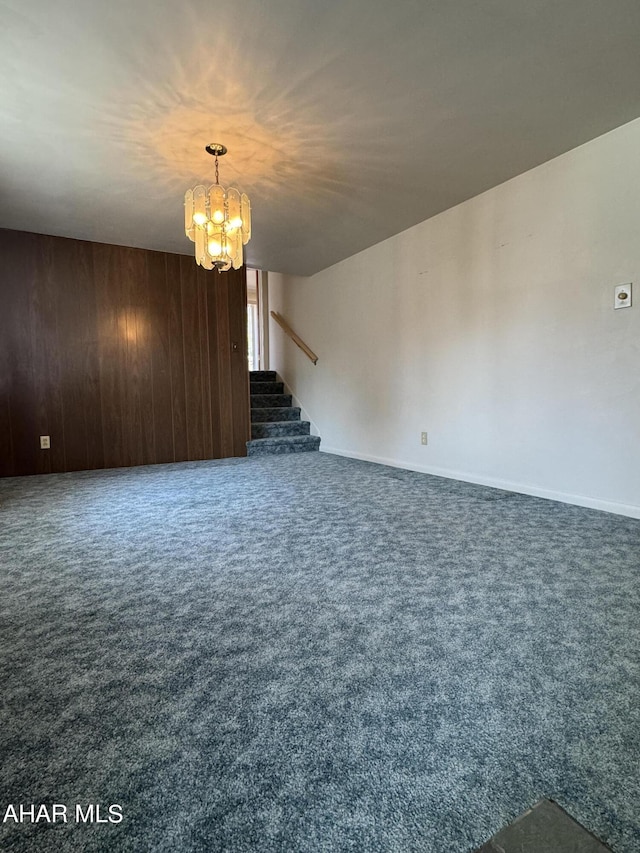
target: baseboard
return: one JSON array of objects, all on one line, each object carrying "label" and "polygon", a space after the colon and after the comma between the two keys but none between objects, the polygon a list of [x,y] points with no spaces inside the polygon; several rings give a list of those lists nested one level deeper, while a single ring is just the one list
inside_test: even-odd
[{"label": "baseboard", "polygon": [[430,466],[423,466],[403,461],[343,450],[336,448],[321,446],[321,452],[357,459],[432,475],[476,484],[579,506],[634,518],[640,519],[640,506],[623,504],[580,495],[558,492],[529,485],[487,477],[482,477],[466,472],[461,472]]}]

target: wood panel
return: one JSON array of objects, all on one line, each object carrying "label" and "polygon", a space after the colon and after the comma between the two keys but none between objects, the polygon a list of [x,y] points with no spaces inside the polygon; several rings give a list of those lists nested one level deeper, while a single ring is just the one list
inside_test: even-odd
[{"label": "wood panel", "polygon": [[[201,270],[190,257],[5,230],[0,230],[0,476],[8,476],[245,455],[250,431],[246,329],[246,276],[244,270],[220,274]],[[40,450],[39,435],[51,436],[51,450]]]},{"label": "wood panel", "polygon": [[[216,414],[219,423],[222,445],[222,456],[233,456],[232,411],[231,364],[230,359],[218,359],[217,364],[220,406]],[[231,352],[232,341],[229,323],[220,323],[220,317],[229,315],[229,306],[228,301],[229,289],[224,285],[216,289],[216,301],[217,305],[216,320],[219,351],[226,352]]]},{"label": "wood panel", "polygon": [[[34,286],[35,272],[32,234],[20,234],[2,253],[2,266],[0,274],[0,298],[2,306],[0,320],[3,324],[2,332],[1,361],[5,367],[3,379],[2,395],[10,415],[9,440],[11,456],[0,459],[0,472],[5,476],[15,474],[23,470],[37,471],[36,442],[26,440],[29,433],[35,434],[38,426],[35,410],[35,396],[32,389],[33,362],[31,353],[30,300],[29,295]],[[14,287],[14,281],[22,282],[24,287]]]},{"label": "wood panel", "polygon": [[179,461],[188,460],[188,427],[186,417],[186,399],[184,365],[182,305],[180,269],[180,258],[175,257],[175,264],[171,270],[172,276],[169,282],[169,326],[170,348],[170,378],[172,398],[172,410],[174,453],[174,460]]},{"label": "wood panel", "polygon": [[[98,337],[96,332],[97,312],[95,288],[86,288],[86,281],[93,279],[93,256],[91,244],[78,241],[58,241],[54,238],[46,238],[48,260],[51,265],[53,290],[57,305],[53,306],[57,316],[67,318],[61,329],[57,320],[55,344],[49,351],[58,353],[58,358],[50,359],[58,371],[54,383],[60,385],[64,435],[64,441],[52,444],[51,453],[55,453],[60,445],[65,452],[64,467],[68,470],[103,467],[104,459],[100,388]],[[75,333],[67,337],[62,346],[60,332],[66,333],[68,325],[75,329]],[[56,281],[64,283],[59,287],[54,286]],[[73,431],[68,436],[65,427]],[[59,464],[53,466],[57,471]]]},{"label": "wood panel", "polygon": [[151,389],[153,418],[152,422],[153,446],[156,459],[175,459],[173,432],[169,317],[169,296],[168,283],[174,257],[151,251],[147,257],[147,284],[148,298],[147,302],[149,315],[148,344],[151,360],[152,385]]},{"label": "wood panel", "polygon": [[[188,263],[189,258],[183,258],[181,262],[181,274],[180,279],[183,340],[184,394],[185,392],[187,453],[189,459],[200,459],[204,457],[203,410],[202,380],[203,366],[201,362],[200,324],[199,313],[199,290],[201,283],[196,273],[198,265]],[[212,281],[209,286],[216,286]]]}]

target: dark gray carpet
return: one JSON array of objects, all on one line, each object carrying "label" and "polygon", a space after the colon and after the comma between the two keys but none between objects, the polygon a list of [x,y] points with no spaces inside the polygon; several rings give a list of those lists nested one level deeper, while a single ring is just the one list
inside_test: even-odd
[{"label": "dark gray carpet", "polygon": [[2,702],[0,728],[2,814],[8,804],[122,804],[124,820],[119,824],[0,825],[0,847],[13,851],[432,851],[470,851],[541,798],[550,797],[619,853],[640,851],[640,766],[639,605],[640,521],[318,453],[4,480],[0,484]]}]

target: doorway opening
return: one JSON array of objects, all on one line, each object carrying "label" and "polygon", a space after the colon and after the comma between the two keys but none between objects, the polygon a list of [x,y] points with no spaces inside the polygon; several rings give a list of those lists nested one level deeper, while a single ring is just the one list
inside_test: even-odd
[{"label": "doorway opening", "polygon": [[261,271],[253,269],[247,269],[247,345],[248,368],[253,371],[266,369],[264,365],[263,338],[261,331],[262,310],[261,301]]}]

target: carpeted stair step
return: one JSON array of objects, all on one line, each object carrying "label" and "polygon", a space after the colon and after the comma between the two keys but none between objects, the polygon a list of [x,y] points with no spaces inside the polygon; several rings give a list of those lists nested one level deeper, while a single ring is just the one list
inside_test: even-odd
[{"label": "carpeted stair step", "polygon": [[247,456],[253,456],[267,454],[279,454],[315,451],[319,450],[320,440],[319,436],[304,435],[300,436],[291,436],[254,439],[247,442]]},{"label": "carpeted stair step", "polygon": [[300,420],[301,411],[299,407],[292,406],[292,395],[284,393],[284,383],[280,381],[274,371],[251,371],[250,376],[251,437],[247,444],[247,456],[254,456],[268,454],[281,454],[318,451],[320,443],[320,437],[310,434],[310,422]]},{"label": "carpeted stair step", "polygon": [[250,394],[265,395],[276,394],[280,395],[284,393],[284,383],[275,381],[271,382],[261,381],[260,382],[250,381]]},{"label": "carpeted stair step", "polygon": [[251,408],[251,424],[257,423],[283,421],[300,421],[300,407],[276,407],[274,408]]},{"label": "carpeted stair step", "polygon": [[251,394],[250,398],[251,408],[253,410],[259,408],[291,407],[292,403],[292,396],[289,394]]},{"label": "carpeted stair step", "polygon": [[250,377],[250,382],[273,382],[277,381],[277,376],[275,371],[250,371],[249,375]]},{"label": "carpeted stair step", "polygon": [[310,423],[306,421],[294,420],[296,421],[282,421],[272,422],[252,423],[251,428],[251,439],[257,439],[286,436],[305,435],[310,435]]}]

